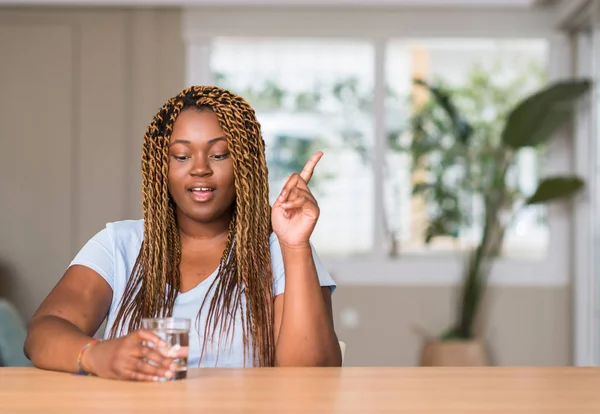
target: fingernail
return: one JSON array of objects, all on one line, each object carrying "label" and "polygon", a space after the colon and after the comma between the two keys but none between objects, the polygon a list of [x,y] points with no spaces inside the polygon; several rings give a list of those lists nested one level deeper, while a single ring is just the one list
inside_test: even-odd
[{"label": "fingernail", "polygon": [[156,382],[160,381],[160,377],[156,376],[155,376],[151,378],[154,379],[152,380]]},{"label": "fingernail", "polygon": [[172,371],[168,371],[165,373],[165,377],[170,379],[171,377],[172,379],[173,373]]},{"label": "fingernail", "polygon": [[174,364],[171,364],[169,368],[170,368],[171,371],[175,371],[177,368],[177,364],[173,363]]},{"label": "fingernail", "polygon": [[289,203],[285,203],[281,205],[282,209],[283,207],[284,209],[289,207]]},{"label": "fingernail", "polygon": [[284,190],[280,195],[279,198],[280,201],[283,201],[285,198],[285,194],[286,194]]}]

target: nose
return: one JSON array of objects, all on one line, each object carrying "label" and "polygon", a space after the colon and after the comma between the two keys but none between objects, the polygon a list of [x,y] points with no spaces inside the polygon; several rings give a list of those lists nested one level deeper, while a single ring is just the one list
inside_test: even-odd
[{"label": "nose", "polygon": [[213,174],[212,170],[210,167],[207,157],[202,156],[198,156],[193,158],[193,163],[192,168],[190,171],[190,175],[195,176],[204,177],[209,176]]}]

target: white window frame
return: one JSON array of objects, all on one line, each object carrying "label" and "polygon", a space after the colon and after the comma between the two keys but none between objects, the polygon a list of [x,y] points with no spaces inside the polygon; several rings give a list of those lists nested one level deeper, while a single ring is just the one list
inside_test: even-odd
[{"label": "white window frame", "polygon": [[[189,84],[212,83],[210,72],[210,38],[220,36],[245,37],[297,37],[358,39],[371,42],[375,52],[374,63],[375,67],[374,106],[375,159],[382,159],[385,152],[385,140],[384,82],[386,45],[388,40],[396,38],[521,38],[545,38],[550,44],[550,75],[555,79],[570,76],[571,48],[569,38],[555,29],[556,16],[553,10],[465,10],[409,9],[402,11],[347,9],[325,9],[190,8],[183,12],[183,36],[188,48],[188,56],[195,56],[188,64]],[[455,259],[434,257],[390,259],[385,253],[385,235],[383,219],[383,172],[381,163],[374,162],[373,166],[375,195],[376,199],[373,254],[368,258],[323,260],[339,285],[452,285],[459,281],[463,264],[458,255]],[[566,286],[569,282],[571,270],[570,262],[571,230],[571,212],[566,206],[550,206],[548,215],[550,238],[546,259],[542,261],[499,259],[494,265],[490,279],[490,285],[519,286]],[[571,155],[573,150],[566,135],[553,140],[549,153],[551,168],[563,173],[572,171]]]},{"label": "white window frame", "polygon": [[[600,277],[599,270],[600,232],[598,228],[600,224],[600,197],[597,176],[599,160],[599,143],[600,133],[598,95],[598,86],[594,84],[594,89],[588,100],[582,103],[575,123],[574,144],[574,171],[586,179],[587,190],[575,206],[573,234],[573,315],[574,366],[600,366]],[[573,65],[576,76],[589,77],[597,84],[600,80],[600,2],[592,0],[571,0],[560,3],[557,23],[564,31],[572,33],[574,58]]]},{"label": "white window frame", "polygon": [[[575,340],[575,366],[598,365],[598,339],[597,296],[594,253],[595,247],[595,225],[597,216],[594,211],[597,201],[595,171],[597,162],[596,157],[595,129],[596,119],[596,103],[591,94],[586,101],[582,103],[574,124],[575,128],[574,141],[574,164],[575,173],[586,178],[586,191],[574,208],[573,251],[573,292],[574,300],[573,317]],[[578,76],[587,77],[593,77],[596,66],[593,44],[599,45],[594,30],[580,31],[573,36],[576,50],[576,72]]]}]

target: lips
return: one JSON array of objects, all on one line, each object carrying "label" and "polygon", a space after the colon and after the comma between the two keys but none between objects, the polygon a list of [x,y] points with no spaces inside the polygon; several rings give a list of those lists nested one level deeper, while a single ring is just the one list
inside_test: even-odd
[{"label": "lips", "polygon": [[199,186],[197,187],[193,187],[187,190],[194,200],[200,202],[206,202],[213,198],[216,189],[209,187],[203,187]]}]

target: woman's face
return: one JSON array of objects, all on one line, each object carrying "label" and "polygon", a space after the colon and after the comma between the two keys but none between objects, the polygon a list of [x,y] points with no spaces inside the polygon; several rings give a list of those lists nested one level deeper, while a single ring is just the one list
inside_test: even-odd
[{"label": "woman's face", "polygon": [[235,199],[235,192],[233,167],[225,135],[219,124],[216,114],[208,110],[199,110],[193,109],[187,109],[180,113],[174,124],[169,147],[169,166],[168,177],[170,193],[177,207],[177,214],[182,214],[197,222],[208,223],[220,218],[225,214],[229,214]]}]

